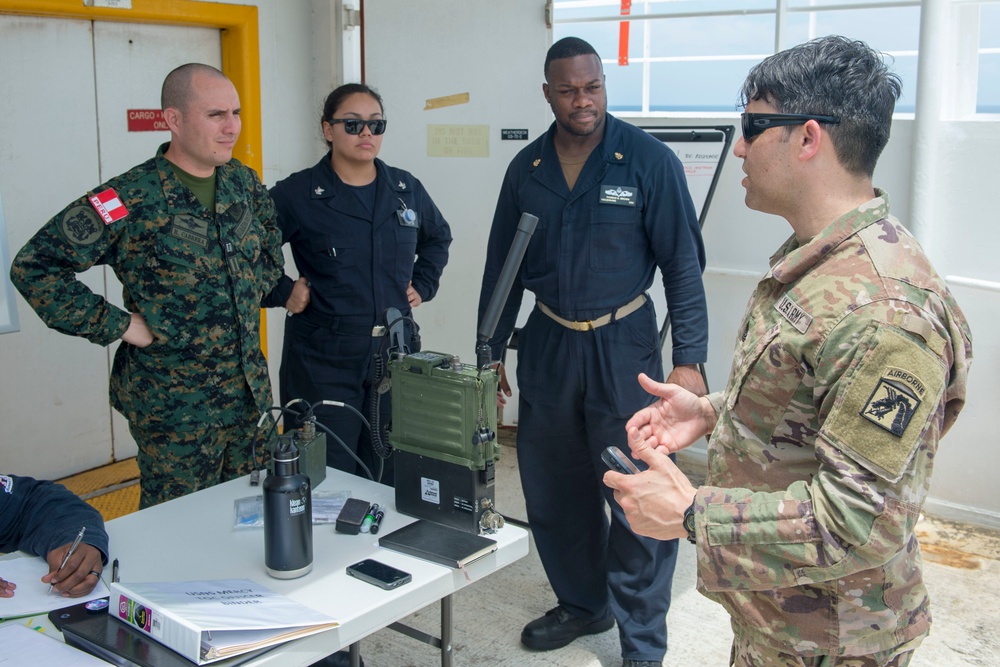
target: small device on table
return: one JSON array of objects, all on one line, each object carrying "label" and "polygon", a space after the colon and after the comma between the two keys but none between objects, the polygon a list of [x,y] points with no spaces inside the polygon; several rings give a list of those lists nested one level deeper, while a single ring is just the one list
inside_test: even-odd
[{"label": "small device on table", "polygon": [[386,590],[391,590],[411,581],[412,576],[408,573],[373,559],[366,559],[347,567],[347,574]]}]

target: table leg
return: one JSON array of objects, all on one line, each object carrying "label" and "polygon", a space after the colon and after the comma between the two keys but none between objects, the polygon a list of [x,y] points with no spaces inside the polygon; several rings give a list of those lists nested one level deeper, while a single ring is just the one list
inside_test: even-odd
[{"label": "table leg", "polygon": [[355,642],[349,646],[349,661],[350,667],[360,667],[361,663],[360,646],[360,642]]},{"label": "table leg", "polygon": [[452,667],[452,627],[453,605],[452,595],[447,595],[441,599],[441,663],[442,667]]}]

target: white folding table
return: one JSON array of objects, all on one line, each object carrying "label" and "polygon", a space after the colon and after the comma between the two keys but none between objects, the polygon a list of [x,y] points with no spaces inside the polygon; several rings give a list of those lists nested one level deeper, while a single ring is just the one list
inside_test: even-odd
[{"label": "white folding table", "polygon": [[[244,664],[255,666],[304,667],[347,646],[351,648],[352,664],[357,665],[359,640],[388,626],[441,648],[441,665],[450,667],[452,659],[451,622],[451,595],[528,554],[528,535],[524,529],[509,524],[492,536],[498,543],[497,551],[467,566],[464,571],[442,566],[378,547],[376,534],[348,535],[335,532],[334,525],[313,525],[314,557],[312,572],[298,579],[278,580],[265,573],[263,529],[234,529],[234,500],[262,494],[262,486],[251,486],[247,476],[107,522],[112,559],[118,559],[120,579],[125,582],[173,581],[248,578],[336,619],[341,624],[337,628],[280,645]],[[385,534],[416,520],[396,512],[393,489],[328,467],[326,480],[316,491],[351,491],[351,496],[379,504],[386,512],[379,534]],[[346,575],[346,566],[366,558],[373,558],[411,573],[413,581],[389,592]],[[399,620],[436,601],[441,601],[441,639],[398,625]]]}]

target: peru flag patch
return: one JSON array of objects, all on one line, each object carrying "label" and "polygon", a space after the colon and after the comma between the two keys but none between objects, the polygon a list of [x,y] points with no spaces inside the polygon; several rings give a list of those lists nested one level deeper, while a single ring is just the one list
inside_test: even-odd
[{"label": "peru flag patch", "polygon": [[118,195],[111,187],[108,190],[90,197],[89,200],[92,206],[104,221],[106,225],[116,221],[126,216],[128,212]]}]

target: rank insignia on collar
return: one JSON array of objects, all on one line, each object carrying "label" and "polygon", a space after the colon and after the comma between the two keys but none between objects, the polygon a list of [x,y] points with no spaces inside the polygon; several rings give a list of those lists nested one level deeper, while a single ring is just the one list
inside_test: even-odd
[{"label": "rank insignia on collar", "polygon": [[403,181],[399,181],[398,183],[398,187],[400,190],[404,190],[408,188],[407,187],[406,185]]},{"label": "rank insignia on collar", "polygon": [[317,195],[322,195],[325,190],[321,186],[317,186],[313,192]]},{"label": "rank insignia on collar", "polygon": [[624,155],[623,154],[619,152],[615,152],[614,156],[619,161],[624,159]]},{"label": "rank insignia on collar", "polygon": [[533,167],[538,167],[541,161],[540,159],[535,159],[532,164]]}]

